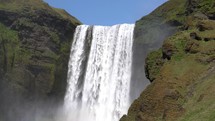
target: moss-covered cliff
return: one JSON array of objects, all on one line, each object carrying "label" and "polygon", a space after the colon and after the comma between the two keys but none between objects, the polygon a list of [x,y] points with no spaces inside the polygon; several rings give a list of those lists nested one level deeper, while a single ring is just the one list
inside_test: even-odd
[{"label": "moss-covered cliff", "polygon": [[20,121],[25,112],[30,112],[42,102],[49,102],[46,104],[50,104],[53,98],[57,101],[59,101],[63,98],[66,87],[67,69],[67,65],[69,58],[71,44],[75,27],[81,23],[78,20],[71,16],[63,10],[50,7],[49,5],[40,0],[0,0],[0,113],[0,121]]},{"label": "moss-covered cliff", "polygon": [[[145,88],[141,82],[145,85],[149,84],[148,80],[145,77],[144,69],[145,63],[145,57],[146,59],[148,53],[161,47],[164,40],[166,38],[170,36],[179,30],[180,30],[184,21],[185,16],[184,14],[186,10],[185,7],[185,1],[187,0],[183,0],[177,1],[178,0],[174,0],[169,2],[168,2],[159,7],[153,12],[137,21],[136,23],[134,35],[133,56],[132,84],[131,86],[132,90],[131,94],[132,96],[136,93],[132,91],[134,91],[138,89],[143,89]],[[140,94],[139,90],[136,94]],[[139,96],[134,96],[137,97]]]},{"label": "moss-covered cliff", "polygon": [[[149,45],[155,41],[163,42],[162,48],[149,54],[146,60],[146,74],[152,83],[143,92],[138,99],[134,101],[129,110],[127,115],[123,116],[120,121],[199,121],[213,121],[215,118],[214,112],[215,112],[214,98],[215,74],[215,0],[171,0],[166,3],[147,16],[138,21],[137,20],[136,37],[135,42],[149,43]],[[176,31],[168,33],[171,29]],[[148,35],[144,35],[145,32]]]}]

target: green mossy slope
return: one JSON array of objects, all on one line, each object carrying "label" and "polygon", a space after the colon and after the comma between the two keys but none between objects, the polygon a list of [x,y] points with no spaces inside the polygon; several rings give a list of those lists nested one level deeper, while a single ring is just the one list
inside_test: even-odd
[{"label": "green mossy slope", "polygon": [[[184,20],[185,18],[184,14],[186,13],[186,0],[179,0],[181,1],[176,0],[172,0],[166,3],[165,3],[150,14],[142,18],[136,22],[134,33],[133,57],[133,70],[132,79],[133,83],[138,85],[132,85],[133,89],[130,90],[135,90],[135,88],[141,89],[142,88],[144,88],[143,85],[139,84],[141,82],[145,83],[146,86],[148,83],[147,78],[146,80],[144,71],[145,61],[145,57],[146,59],[148,53],[161,47],[164,40],[168,37],[172,35],[183,27]],[[147,72],[145,73],[149,76]]]},{"label": "green mossy slope", "polygon": [[[129,109],[128,114],[122,117],[120,121],[198,121],[214,121],[214,113],[215,109],[214,104],[215,99],[213,95],[214,91],[215,81],[215,29],[214,8],[215,2],[212,0],[190,0],[184,1],[170,0],[150,14],[137,22],[138,34],[136,41],[144,43],[147,38],[144,38],[144,31],[148,35],[154,35],[153,27],[145,31],[145,24],[150,23],[146,18],[150,18],[160,21],[157,25],[154,25],[155,29],[164,23],[168,23],[172,28],[172,25],[176,27],[175,31],[170,35],[166,36],[163,42],[162,48],[149,54],[146,60],[146,75],[152,83],[145,89],[138,99],[134,101]],[[149,36],[148,43],[153,43],[157,40],[161,40]],[[156,19],[160,14],[160,20]],[[159,38],[159,34],[156,34]],[[163,38],[162,34],[160,37]]]},{"label": "green mossy slope", "polygon": [[[49,5],[40,0],[0,0],[0,100],[0,111],[4,113],[0,113],[0,120],[7,121],[20,121],[19,117],[24,117],[27,107],[29,107],[27,112],[31,113],[33,109],[43,107],[47,109],[47,105],[55,102],[59,102],[63,99],[66,88],[67,72],[70,49],[74,31],[77,25],[81,24],[78,20],[71,16],[63,10],[50,7]],[[13,116],[9,116],[9,112],[14,114]],[[45,102],[49,102],[44,105],[42,104]]]}]

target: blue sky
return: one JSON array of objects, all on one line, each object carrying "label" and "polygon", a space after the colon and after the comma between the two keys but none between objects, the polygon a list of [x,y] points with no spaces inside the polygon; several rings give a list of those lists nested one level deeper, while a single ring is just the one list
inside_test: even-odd
[{"label": "blue sky", "polygon": [[126,23],[133,23],[137,20],[151,12],[157,7],[167,1],[168,0],[43,0],[46,2],[50,5],[54,7],[65,9],[65,10],[85,24],[92,25],[110,25]]}]

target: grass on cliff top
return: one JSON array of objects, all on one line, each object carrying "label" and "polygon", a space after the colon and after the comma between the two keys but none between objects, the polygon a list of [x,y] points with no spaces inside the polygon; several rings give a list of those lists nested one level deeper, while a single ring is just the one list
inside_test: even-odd
[{"label": "grass on cliff top", "polygon": [[162,41],[167,36],[171,35],[171,33],[173,33],[179,28],[181,22],[182,24],[185,20],[185,16],[186,4],[186,0],[179,0],[181,1],[175,0],[169,0],[169,1],[165,3],[161,6],[159,7],[151,13],[149,15],[145,16],[136,22],[135,31],[135,41],[140,43],[149,44],[158,43]]},{"label": "grass on cliff top", "polygon": [[30,7],[31,9],[32,10],[36,8],[45,9],[50,9],[48,6],[48,4],[44,4],[42,0],[0,0],[1,1],[0,5],[0,9],[8,10],[11,11],[15,11],[23,9],[23,7]]},{"label": "grass on cliff top", "polygon": [[46,3],[42,1],[44,0],[0,0],[0,10],[5,10],[13,12],[20,12],[18,13],[27,12],[33,14],[35,14],[35,11],[40,10],[44,10],[48,13],[54,15],[62,17],[62,18],[70,20],[74,25],[77,25],[82,23],[77,19],[71,15],[69,14],[64,10],[52,7],[51,7]]},{"label": "grass on cliff top", "polygon": [[160,16],[161,17],[165,18],[165,21],[170,21],[171,19],[171,21],[175,20],[180,22],[184,22],[185,16],[184,16],[186,8],[186,4],[187,0],[170,0],[163,5],[159,7],[153,12],[152,11],[152,15]]},{"label": "grass on cliff top", "polygon": [[55,10],[58,14],[62,16],[63,18],[68,19],[71,21],[72,21],[72,23],[76,25],[81,24],[81,22],[79,20],[72,16],[63,9],[55,8],[52,9]]},{"label": "grass on cliff top", "polygon": [[[136,22],[135,31],[135,41],[141,43],[147,44],[158,43],[161,37],[162,38],[165,34],[168,35],[170,34],[167,32],[173,32],[174,34],[175,29],[170,27],[174,26],[177,27],[176,30],[182,26],[179,24],[183,24],[186,22],[187,16],[187,11],[188,7],[187,0],[169,0],[151,13],[149,15],[145,16]],[[197,6],[193,14],[200,12],[204,14],[209,15],[215,14],[215,1],[213,0],[197,0]]]},{"label": "grass on cliff top", "polygon": [[137,25],[141,25],[142,23],[147,22],[144,20],[152,21],[156,21],[157,16],[158,17],[163,18],[161,19],[165,21],[161,21],[159,22],[164,23],[166,21],[174,19],[172,18],[176,19],[180,19],[179,20],[184,18],[184,13],[186,9],[186,0],[179,0],[181,1],[175,0],[169,0],[169,1],[165,3],[153,11],[153,12],[137,21]]}]

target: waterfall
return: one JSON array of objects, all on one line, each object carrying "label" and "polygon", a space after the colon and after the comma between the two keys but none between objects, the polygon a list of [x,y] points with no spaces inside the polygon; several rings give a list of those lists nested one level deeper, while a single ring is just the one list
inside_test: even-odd
[{"label": "waterfall", "polygon": [[134,24],[120,24],[122,25],[106,26],[95,26],[81,25],[77,27],[74,36],[73,44],[72,44],[69,64],[68,77],[68,86],[66,94],[64,101],[64,105],[67,121],[118,121],[122,115],[127,113],[128,108],[130,104],[130,85],[131,77],[132,55],[133,34],[134,28]]}]

